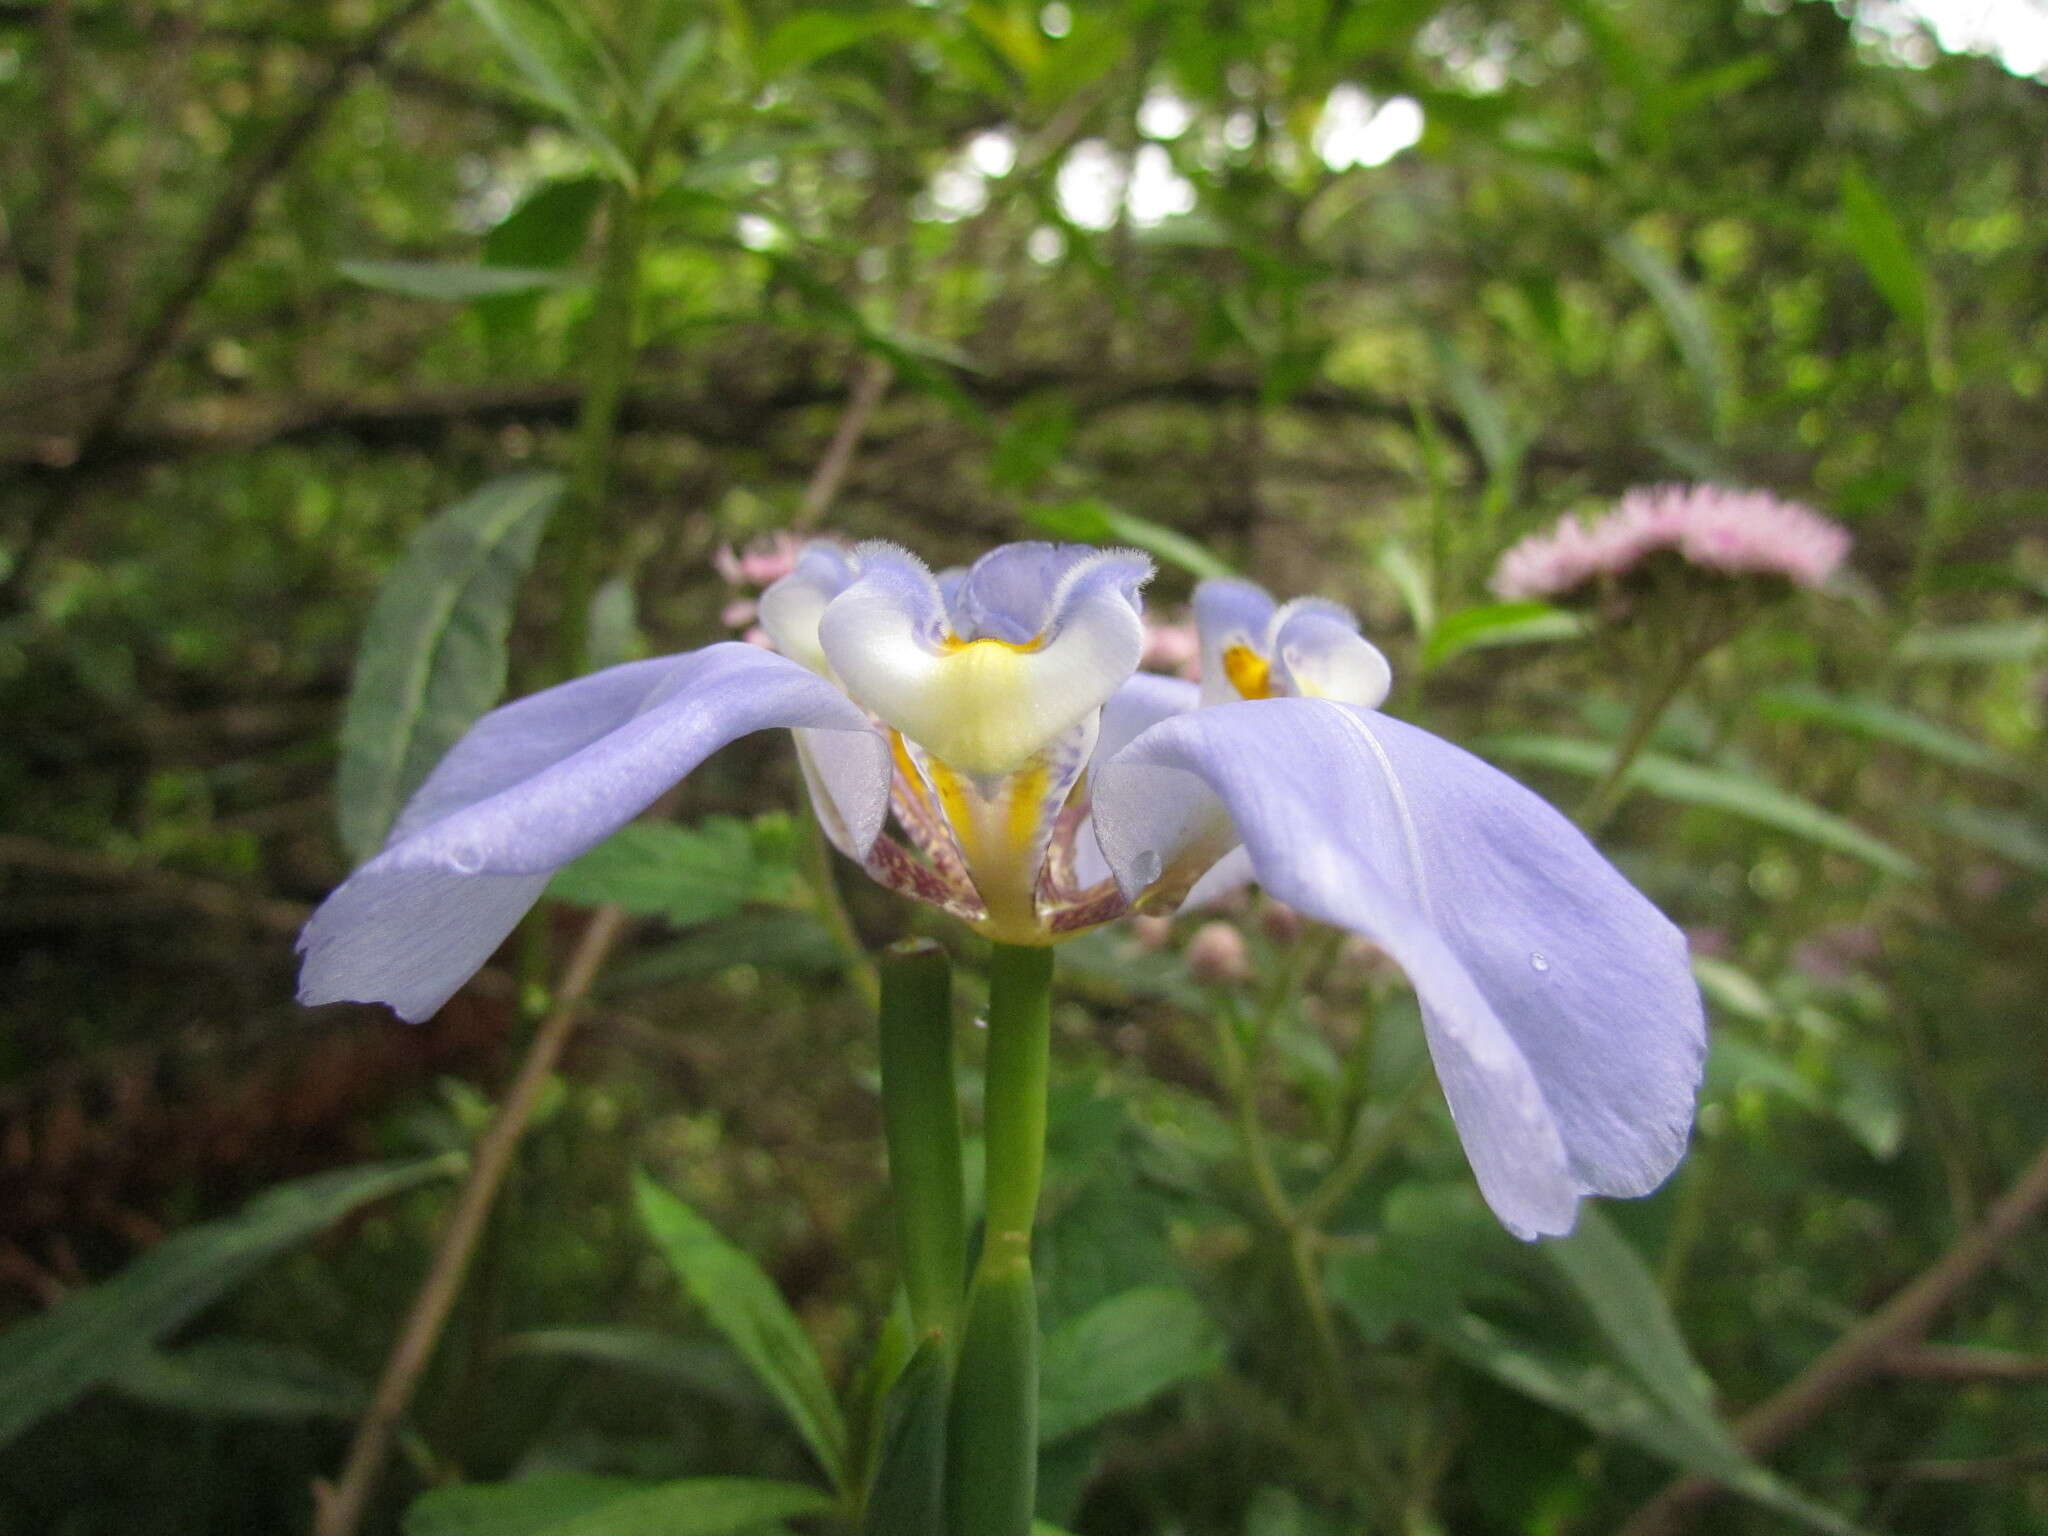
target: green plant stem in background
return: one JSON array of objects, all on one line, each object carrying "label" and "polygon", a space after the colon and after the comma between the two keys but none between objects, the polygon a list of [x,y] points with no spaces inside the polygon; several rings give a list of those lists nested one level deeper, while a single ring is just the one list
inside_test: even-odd
[{"label": "green plant stem in background", "polygon": [[901,1266],[914,1325],[920,1337],[951,1337],[956,1329],[965,1277],[966,1234],[959,1117],[954,1066],[950,962],[944,950],[927,939],[893,945],[882,957],[879,1017],[883,1110]]},{"label": "green plant stem in background", "polygon": [[1051,949],[996,945],[991,960],[985,1105],[986,1215],[984,1240],[969,1300],[949,1421],[947,1501],[950,1536],[1028,1536],[1036,1495],[1038,1346],[1031,1240],[1043,1171],[1050,1034]]},{"label": "green plant stem in background", "polygon": [[604,252],[587,347],[589,374],[576,430],[567,501],[556,527],[563,557],[562,606],[557,628],[559,678],[571,678],[587,671],[589,608],[597,588],[619,405],[633,368],[645,225],[644,201],[639,189],[620,184],[611,189]]},{"label": "green plant stem in background", "polygon": [[1609,767],[1587,797],[1578,819],[1583,830],[1591,835],[1601,830],[1626,798],[1629,772],[1691,675],[1699,657],[1683,651],[1648,682],[1638,698],[1624,736],[1618,744]]}]

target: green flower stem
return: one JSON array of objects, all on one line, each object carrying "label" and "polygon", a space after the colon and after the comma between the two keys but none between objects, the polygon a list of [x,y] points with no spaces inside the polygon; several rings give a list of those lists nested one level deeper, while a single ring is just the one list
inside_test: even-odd
[{"label": "green flower stem", "polygon": [[900,1260],[913,1321],[919,1337],[955,1335],[964,1287],[966,1239],[961,1139],[954,1068],[950,962],[944,950],[927,939],[893,945],[882,957],[879,1019],[884,1118]]},{"label": "green flower stem", "polygon": [[567,497],[557,528],[563,555],[562,608],[558,623],[559,672],[566,679],[587,671],[588,612],[596,589],[604,542],[604,508],[608,497],[619,406],[632,372],[646,221],[644,201],[638,189],[621,184],[613,187],[607,207],[608,226],[587,346],[590,371],[575,434]]},{"label": "green flower stem", "polygon": [[1050,949],[996,945],[990,967],[989,1037],[985,1101],[986,1233],[971,1292],[949,1419],[947,1501],[950,1536],[1029,1536],[1035,1502],[1037,1461],[1038,1337],[1030,1242],[1043,1172],[1050,1033],[1050,989],[1053,961]]}]

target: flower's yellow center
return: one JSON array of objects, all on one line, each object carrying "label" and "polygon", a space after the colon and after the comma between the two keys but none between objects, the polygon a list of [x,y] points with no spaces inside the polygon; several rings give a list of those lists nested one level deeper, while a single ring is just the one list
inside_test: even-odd
[{"label": "flower's yellow center", "polygon": [[1238,644],[1227,647],[1223,654],[1223,666],[1227,677],[1240,696],[1248,701],[1271,697],[1271,669],[1269,661],[1248,645]]}]

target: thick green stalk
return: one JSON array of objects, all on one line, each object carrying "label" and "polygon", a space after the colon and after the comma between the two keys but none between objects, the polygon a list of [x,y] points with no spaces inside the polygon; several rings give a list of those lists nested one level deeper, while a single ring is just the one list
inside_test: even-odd
[{"label": "thick green stalk", "polygon": [[645,223],[644,201],[638,189],[621,184],[613,187],[607,207],[608,226],[588,344],[589,380],[578,420],[564,510],[557,522],[557,536],[563,553],[562,606],[557,632],[561,676],[578,676],[586,669],[589,606],[596,590],[604,540],[604,510],[608,496],[619,406],[633,369]]},{"label": "thick green stalk", "polygon": [[1029,1536],[1035,1502],[1037,1459],[1038,1342],[1031,1237],[1043,1172],[1053,955],[1049,949],[996,945],[991,963],[985,1123],[987,1197],[984,1241],[969,1300],[949,1420],[947,1501],[950,1536]]},{"label": "thick green stalk", "polygon": [[965,1279],[966,1236],[961,1141],[954,1070],[950,964],[946,952],[927,939],[894,945],[882,955],[879,1017],[883,1106],[900,1260],[915,1329],[920,1338],[937,1333],[951,1340],[957,1325]]}]

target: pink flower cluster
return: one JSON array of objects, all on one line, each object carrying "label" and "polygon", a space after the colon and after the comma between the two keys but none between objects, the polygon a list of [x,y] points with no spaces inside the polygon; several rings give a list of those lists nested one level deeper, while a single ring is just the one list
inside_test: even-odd
[{"label": "pink flower cluster", "polygon": [[736,552],[730,544],[721,546],[713,555],[712,564],[717,573],[737,593],[721,610],[721,621],[728,629],[745,630],[744,639],[753,644],[768,646],[766,634],[754,625],[758,607],[756,598],[745,593],[749,587],[757,593],[791,572],[806,541],[796,533],[782,532],[751,540],[743,550]]},{"label": "pink flower cluster", "polygon": [[1622,577],[1654,553],[1668,550],[1695,567],[1723,574],[1777,577],[1809,589],[1820,585],[1842,564],[1851,542],[1844,528],[1806,507],[1761,492],[1710,485],[1667,485],[1631,490],[1606,514],[1586,522],[1569,514],[1551,530],[1524,538],[1503,554],[1490,581],[1493,592],[1505,599],[1552,598],[1600,580]]}]

